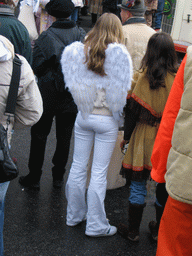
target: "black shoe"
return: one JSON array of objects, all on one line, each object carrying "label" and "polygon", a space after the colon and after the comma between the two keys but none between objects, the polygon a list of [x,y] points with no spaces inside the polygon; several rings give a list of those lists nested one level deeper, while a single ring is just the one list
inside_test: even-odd
[{"label": "black shoe", "polygon": [[134,242],[138,242],[139,240],[139,232],[136,228],[135,230],[129,231],[128,238],[130,240]]},{"label": "black shoe", "polygon": [[158,227],[157,222],[153,221],[150,221],[148,226],[151,233],[151,235],[154,241],[157,241],[158,237]]},{"label": "black shoe", "polygon": [[118,229],[117,229],[119,234],[124,238],[135,242],[139,241],[139,231],[135,229],[136,230],[129,231],[129,230],[128,226],[127,226],[123,224],[119,224]]},{"label": "black shoe", "polygon": [[63,179],[61,180],[53,180],[53,187],[56,188],[61,188],[63,186],[64,180]]},{"label": "black shoe", "polygon": [[25,176],[21,176],[19,179],[19,183],[24,187],[26,188],[39,190],[40,188],[40,181],[36,179],[29,173],[29,174]]}]

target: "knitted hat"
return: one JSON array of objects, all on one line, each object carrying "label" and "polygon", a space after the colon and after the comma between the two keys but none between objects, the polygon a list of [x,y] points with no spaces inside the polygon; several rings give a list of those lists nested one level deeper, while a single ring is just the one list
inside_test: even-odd
[{"label": "knitted hat", "polygon": [[47,3],[45,7],[45,9],[48,13],[50,15],[57,18],[68,18],[72,13],[74,9],[74,5],[72,1],[70,0],[49,0],[51,1]]},{"label": "knitted hat", "polygon": [[144,2],[144,0],[122,0],[122,4],[117,5],[119,8],[127,10],[133,14],[133,16],[143,16],[145,12],[146,8]]}]

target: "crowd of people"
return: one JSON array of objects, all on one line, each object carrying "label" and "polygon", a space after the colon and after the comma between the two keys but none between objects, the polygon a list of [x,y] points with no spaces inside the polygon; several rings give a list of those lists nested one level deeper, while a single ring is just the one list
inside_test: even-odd
[{"label": "crowd of people", "polygon": [[[11,0],[2,0],[0,4],[0,64],[1,68],[0,91],[0,118],[2,125],[7,125],[4,113],[11,77],[13,61],[15,54],[21,59],[21,75],[16,107],[16,115],[11,120],[9,127],[9,145],[11,146],[12,130],[17,128],[17,124],[31,126],[31,142],[28,166],[29,174],[19,177],[19,182],[22,187],[39,190],[45,154],[46,142],[54,120],[56,124],[56,147],[52,162],[53,187],[59,188],[63,187],[72,133],[74,128],[74,147],[73,160],[65,187],[67,206],[66,225],[74,227],[82,221],[86,221],[85,235],[92,237],[114,236],[117,232],[124,238],[135,242],[139,241],[140,229],[147,191],[146,186],[149,177],[157,182],[155,207],[156,211],[156,221],[149,222],[149,228],[153,239],[158,241],[156,256],[186,256],[191,255],[192,249],[191,241],[192,237],[192,196],[190,168],[192,150],[190,138],[191,132],[191,68],[192,48],[188,47],[187,53],[179,68],[177,56],[171,36],[160,31],[164,0],[143,0],[101,1],[94,0],[90,2],[90,10],[93,28],[87,33],[77,25],[79,10],[83,5],[82,1],[71,0],[29,1],[30,6],[35,6],[34,19],[39,36],[36,40],[30,39],[29,31],[15,16],[15,2]],[[104,202],[106,194],[108,169],[116,142],[119,128],[123,126],[124,138],[119,146],[126,150],[120,173],[126,180],[126,184],[129,188],[128,226],[121,223],[116,227],[110,224],[106,214]],[[4,201],[9,182],[0,183],[0,256],[3,256],[3,237]],[[87,168],[92,150],[93,156],[90,181],[87,189]],[[22,7],[27,1],[18,3]]]}]

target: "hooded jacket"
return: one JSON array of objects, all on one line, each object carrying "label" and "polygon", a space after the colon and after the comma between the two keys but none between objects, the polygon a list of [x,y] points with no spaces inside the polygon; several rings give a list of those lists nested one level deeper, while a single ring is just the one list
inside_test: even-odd
[{"label": "hooded jacket", "polygon": [[[22,56],[18,55],[22,63],[21,68],[21,74],[19,86],[18,95],[16,103],[15,116],[11,118],[11,122],[8,129],[8,139],[10,144],[11,135],[11,131],[14,125],[17,129],[23,126],[23,125],[27,126],[31,126],[37,122],[40,118],[42,114],[43,109],[42,104],[42,99],[37,85],[35,79],[33,72],[29,64],[26,59]],[[9,88],[10,83],[12,75],[13,63],[13,59],[15,55],[13,46],[10,41],[6,38],[0,35],[0,41],[1,45],[0,50],[0,121],[6,129],[7,125],[6,122],[8,117],[4,115]]]}]

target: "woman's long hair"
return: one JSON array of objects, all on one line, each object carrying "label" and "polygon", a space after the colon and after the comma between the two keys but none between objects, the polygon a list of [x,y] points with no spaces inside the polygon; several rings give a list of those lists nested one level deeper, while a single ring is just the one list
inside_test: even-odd
[{"label": "woman's long hair", "polygon": [[106,75],[104,69],[105,53],[106,47],[107,49],[108,44],[116,42],[116,43],[120,43],[124,44],[124,38],[121,21],[120,20],[117,16],[111,13],[105,13],[98,19],[95,25],[91,31],[88,34],[86,38],[84,43],[85,45],[85,49],[86,61],[88,69],[102,76]]},{"label": "woman's long hair", "polygon": [[156,89],[160,87],[165,87],[165,78],[167,74],[167,72],[172,73],[176,73],[178,68],[178,62],[177,55],[175,50],[173,41],[170,35],[166,33],[162,32],[160,33],[154,33],[149,40],[146,52],[141,62],[141,67],[142,71],[146,70],[146,74],[148,79],[149,79],[150,88],[152,89]]}]

